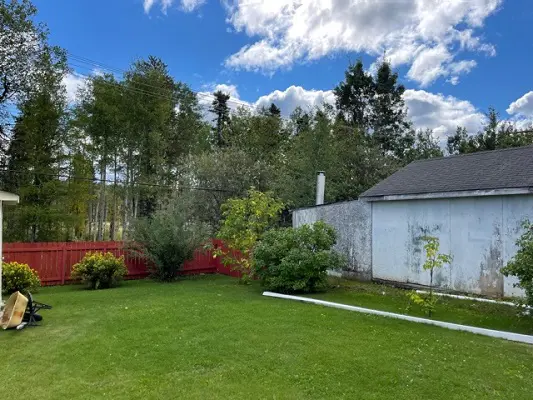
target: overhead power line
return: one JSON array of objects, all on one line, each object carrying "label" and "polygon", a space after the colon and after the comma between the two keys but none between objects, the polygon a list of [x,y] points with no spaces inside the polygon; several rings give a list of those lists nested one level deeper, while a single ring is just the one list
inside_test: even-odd
[{"label": "overhead power line", "polygon": [[[0,173],[13,173],[18,175],[22,175],[26,174],[33,175],[59,178],[89,182],[95,182],[93,181],[126,185],[127,182],[119,180],[115,181],[114,180],[106,179],[73,176],[66,174],[43,173],[30,171],[19,171],[7,168],[0,168]],[[133,186],[155,187],[176,190],[182,189],[204,191],[214,192],[235,193],[234,191],[225,189],[211,188],[183,185],[172,186],[148,183],[135,182]]]},{"label": "overhead power line", "polygon": [[[69,62],[69,65],[76,66],[74,67],[90,70],[99,69],[105,72],[110,72],[114,74],[126,74],[132,71],[128,71],[121,68],[111,66],[107,64],[71,53],[72,52],[67,52],[69,58],[77,63],[92,65],[89,67]],[[229,98],[228,102],[238,106],[246,107],[253,110],[257,110],[257,107],[243,101]],[[144,82],[140,82],[136,81],[135,84],[143,86],[145,88],[135,88],[135,89],[147,91],[147,89],[154,89],[160,91],[161,87],[154,86]],[[190,88],[191,92],[192,92],[199,97],[203,97],[212,100],[214,95]],[[158,93],[152,93],[158,95]]]}]

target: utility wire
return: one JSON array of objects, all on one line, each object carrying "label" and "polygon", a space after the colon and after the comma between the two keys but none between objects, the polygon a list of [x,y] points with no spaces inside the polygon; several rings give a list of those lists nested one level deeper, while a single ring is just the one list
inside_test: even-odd
[{"label": "utility wire", "polygon": [[[95,182],[93,181],[117,184],[126,184],[126,182],[118,180],[116,181],[108,179],[100,179],[95,177],[93,178],[74,176],[63,174],[43,173],[28,171],[19,171],[11,169],[5,168],[0,168],[0,173],[14,173],[20,175],[28,174],[33,175],[60,178],[90,182]],[[172,186],[156,184],[146,183],[140,183],[136,182],[133,186],[139,186],[154,187],[170,189],[174,190],[178,189],[185,189],[202,191],[215,192],[235,193],[234,191],[225,189],[210,188],[193,186],[182,185]]]},{"label": "utility wire", "polygon": [[[117,67],[113,67],[101,62],[89,59],[89,58],[76,55],[70,52],[67,52],[68,56],[73,60],[80,63],[90,65],[99,69],[113,73],[124,74],[131,72]],[[227,103],[232,103],[240,106],[247,107],[253,110],[257,110],[257,107],[243,101],[233,100],[230,98]],[[207,98],[212,100],[213,97],[212,94],[202,92],[198,90],[194,90],[190,88],[191,92],[192,92],[198,96]],[[161,90],[161,88],[147,83],[143,82],[134,81],[135,84],[141,85],[151,89]],[[84,66],[78,65],[71,62],[68,62],[79,68],[88,69],[95,69]]]},{"label": "utility wire", "polygon": [[[110,82],[105,80],[101,80],[100,83],[133,93],[145,95],[151,97],[157,98],[165,100],[175,100],[174,96],[170,94],[166,95],[161,93],[156,93],[153,91],[137,87],[124,86],[118,82],[116,83]],[[229,99],[227,103],[236,105],[236,106],[248,108],[253,111],[257,110],[257,108],[248,104],[244,102],[240,102]],[[214,99],[212,94],[190,91],[198,97],[203,97],[211,101]],[[92,79],[98,75],[87,75],[77,72],[77,75],[87,79]],[[73,63],[69,63],[69,66],[74,66],[80,68],[86,68]],[[198,104],[200,107],[205,106],[210,106],[210,104]],[[161,91],[162,88],[153,87]]]}]

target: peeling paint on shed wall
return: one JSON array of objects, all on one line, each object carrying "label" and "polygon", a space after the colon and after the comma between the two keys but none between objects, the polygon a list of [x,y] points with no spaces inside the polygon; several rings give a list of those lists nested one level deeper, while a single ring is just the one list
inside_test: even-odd
[{"label": "peeling paint on shed wall", "polygon": [[[521,225],[523,220],[527,218],[533,221],[533,196],[509,196],[503,204],[503,222],[502,231],[503,251],[502,253],[504,265],[513,258],[517,250],[516,241],[523,232]],[[524,295],[523,290],[513,286],[519,281],[515,277],[504,278],[504,292],[506,296],[520,296]]]},{"label": "peeling paint on shed wall", "polygon": [[533,196],[525,195],[519,196],[494,196],[461,198],[374,202],[372,212],[372,266],[373,278],[429,285],[429,272],[423,271],[424,253],[420,237],[429,234],[440,238],[440,252],[451,254],[453,258],[451,265],[443,268],[435,274],[435,283],[442,288],[465,292],[484,294],[494,296],[521,295],[520,291],[513,287],[514,278],[503,278],[499,270],[517,252],[514,243],[521,233],[520,224],[524,218],[533,219]]},{"label": "peeling paint on shed wall", "polygon": [[348,257],[349,267],[347,274],[356,278],[368,280],[372,277],[371,257],[372,253],[371,204],[363,201],[350,201],[314,207],[300,209],[293,211],[293,226],[296,227],[306,224],[310,224],[315,222],[321,220],[333,226],[337,231],[337,242],[336,249]]}]

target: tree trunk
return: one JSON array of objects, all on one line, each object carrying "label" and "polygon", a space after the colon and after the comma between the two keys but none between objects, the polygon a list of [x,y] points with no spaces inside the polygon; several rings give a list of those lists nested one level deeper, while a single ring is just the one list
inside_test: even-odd
[{"label": "tree trunk", "polygon": [[117,154],[115,150],[114,157],[114,171],[113,194],[112,218],[110,225],[110,240],[113,241],[115,240],[116,225],[117,219],[117,198],[116,194],[117,180]]},{"label": "tree trunk", "polygon": [[36,224],[32,224],[31,227],[31,242],[36,242],[37,236],[37,228]]},{"label": "tree trunk", "polygon": [[89,202],[88,211],[88,227],[87,238],[92,238],[92,233],[93,215],[93,211],[94,205],[93,201],[91,201]]},{"label": "tree trunk", "polygon": [[102,161],[100,169],[100,191],[98,204],[97,217],[97,226],[96,241],[102,241],[104,232],[105,212],[105,194],[106,184],[105,186],[106,168],[105,163],[106,162]]},{"label": "tree trunk", "polygon": [[[430,273],[430,299],[431,305],[433,302],[433,276],[434,268],[431,268]],[[432,314],[432,310],[430,307],[429,312],[429,316],[431,319]]]},{"label": "tree trunk", "polygon": [[139,210],[140,195],[140,191],[138,190],[137,190],[135,195],[134,206],[133,215],[133,219],[137,219]]},{"label": "tree trunk", "polygon": [[123,212],[122,235],[122,240],[127,240],[130,208],[130,179],[129,175],[130,175],[129,167],[130,166],[126,165],[126,180],[124,186],[124,199]]}]

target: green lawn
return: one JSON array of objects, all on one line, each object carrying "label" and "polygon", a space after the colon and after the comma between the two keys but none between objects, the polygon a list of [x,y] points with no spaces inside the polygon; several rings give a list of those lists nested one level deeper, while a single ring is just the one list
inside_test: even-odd
[{"label": "green lawn", "polygon": [[[515,307],[490,303],[456,299],[444,297],[440,297],[437,305],[437,309],[433,314],[432,319],[492,329],[533,335],[533,318],[526,316],[520,317]],[[335,302],[414,316],[427,318],[420,306],[412,305],[410,309],[407,309],[409,302],[407,295],[408,291],[380,284],[366,283],[335,278],[331,278],[331,284],[335,288],[325,293],[314,294],[309,297]]]},{"label": "green lawn", "polygon": [[76,287],[43,288],[35,299],[53,305],[54,309],[42,312],[45,318],[43,326],[22,331],[0,332],[0,373],[5,393],[14,398],[45,399],[341,399],[531,399],[533,391],[533,347],[446,329],[295,302],[262,297],[258,285],[242,286],[229,277],[209,276],[168,284],[160,284],[148,281],[129,282],[117,289],[90,292]]}]

